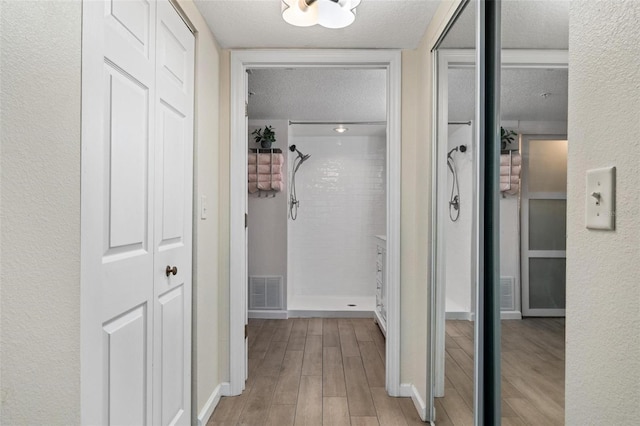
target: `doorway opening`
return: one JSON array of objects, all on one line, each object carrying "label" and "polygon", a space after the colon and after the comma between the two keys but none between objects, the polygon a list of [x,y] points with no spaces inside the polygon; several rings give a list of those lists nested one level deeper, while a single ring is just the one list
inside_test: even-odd
[{"label": "doorway opening", "polygon": [[[230,298],[230,377],[229,396],[242,393],[247,375],[247,346],[245,336],[245,326],[248,322],[248,305],[252,296],[248,294],[249,272],[249,238],[245,222],[251,223],[246,214],[251,213],[250,204],[274,200],[272,192],[283,192],[262,190],[263,194],[250,201],[248,195],[251,190],[258,189],[260,182],[257,175],[255,188],[250,183],[250,154],[264,154],[260,152],[249,153],[249,148],[256,148],[250,133],[266,126],[277,127],[263,121],[251,127],[250,117],[245,113],[250,102],[248,69],[258,72],[290,72],[297,70],[308,71],[320,68],[332,70],[382,70],[385,74],[386,97],[385,128],[386,142],[384,163],[385,205],[384,229],[386,237],[385,269],[382,273],[387,284],[386,303],[386,357],[385,385],[387,393],[393,396],[400,396],[399,360],[400,356],[399,297],[400,177],[400,54],[396,51],[240,51],[232,52],[231,62],[231,122],[231,254]],[[278,137],[286,137],[286,145],[276,147],[283,156],[278,178],[289,188],[280,197],[284,202],[284,217],[278,217],[285,233],[290,235],[288,223],[318,215],[311,208],[313,199],[305,190],[305,180],[312,175],[314,159],[322,159],[321,150],[328,147],[314,144],[309,138],[322,136],[303,135],[314,125],[290,124],[288,118],[278,125]],[[288,298],[284,289],[280,292],[279,315],[288,315],[289,302],[298,303],[295,296]],[[345,306],[345,311],[352,309],[376,308],[371,300],[344,299],[344,305],[355,303],[356,307]],[[290,194],[292,173],[296,167],[296,194]],[[295,221],[291,220],[292,195],[296,197],[292,206],[298,208]],[[338,117],[331,120],[337,122],[334,127],[347,126],[346,121]],[[292,263],[285,260],[288,278]],[[298,138],[301,143],[292,143],[292,138]],[[314,261],[307,256],[305,262]],[[336,246],[344,241],[334,241]],[[286,162],[283,154],[289,154]],[[370,285],[375,290],[375,281]]]}]

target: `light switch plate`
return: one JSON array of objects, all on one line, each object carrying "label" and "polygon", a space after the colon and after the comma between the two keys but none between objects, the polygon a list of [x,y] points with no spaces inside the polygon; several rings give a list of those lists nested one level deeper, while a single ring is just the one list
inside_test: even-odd
[{"label": "light switch plate", "polygon": [[615,167],[607,167],[587,171],[586,196],[586,226],[588,229],[611,230],[615,230],[615,196],[616,178]]}]

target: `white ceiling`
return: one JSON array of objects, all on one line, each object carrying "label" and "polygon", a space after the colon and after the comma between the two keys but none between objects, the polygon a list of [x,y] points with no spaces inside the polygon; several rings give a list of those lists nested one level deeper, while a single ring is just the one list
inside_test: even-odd
[{"label": "white ceiling", "polygon": [[291,136],[297,137],[304,136],[315,136],[338,137],[371,136],[382,137],[386,136],[386,125],[350,125],[344,126],[349,129],[346,133],[339,134],[333,130],[337,126],[333,125],[291,125]]},{"label": "white ceiling", "polygon": [[[503,121],[549,121],[558,122],[567,121],[568,99],[568,71],[564,69],[502,69],[501,74],[501,117]],[[466,121],[474,119],[475,73],[473,68],[465,69],[449,69],[449,121]],[[544,93],[548,93],[547,98],[540,95]]]},{"label": "white ceiling", "polygon": [[219,44],[225,48],[415,48],[420,41],[440,1],[436,0],[363,0],[357,10],[356,20],[351,26],[341,29],[327,29],[320,26],[301,28],[287,24],[281,17],[281,0],[193,0],[207,22]]},{"label": "white ceiling", "polygon": [[249,119],[286,119],[300,121],[386,121],[386,70],[380,69],[301,68],[295,69],[254,69],[249,76]]}]

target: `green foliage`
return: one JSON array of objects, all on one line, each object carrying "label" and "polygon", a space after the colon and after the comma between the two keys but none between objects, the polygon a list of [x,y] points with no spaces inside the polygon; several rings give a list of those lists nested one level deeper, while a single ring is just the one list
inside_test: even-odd
[{"label": "green foliage", "polygon": [[252,135],[256,135],[254,137],[255,143],[260,143],[265,142],[270,145],[276,141],[275,137],[275,133],[271,126],[265,126],[265,129],[257,129],[252,132]]},{"label": "green foliage", "polygon": [[517,134],[516,132],[511,130],[507,130],[502,127],[501,128],[501,148],[505,150],[506,146],[514,141]]}]

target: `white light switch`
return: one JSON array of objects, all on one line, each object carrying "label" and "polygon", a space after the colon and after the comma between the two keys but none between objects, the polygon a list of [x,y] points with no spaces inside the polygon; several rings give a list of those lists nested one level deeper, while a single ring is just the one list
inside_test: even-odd
[{"label": "white light switch", "polygon": [[201,220],[206,220],[207,218],[208,213],[207,208],[207,197],[203,195],[201,197],[200,209],[201,211]]},{"label": "white light switch", "polygon": [[587,170],[586,198],[586,227],[590,229],[611,230],[615,230],[615,167],[608,167],[599,169]]}]

